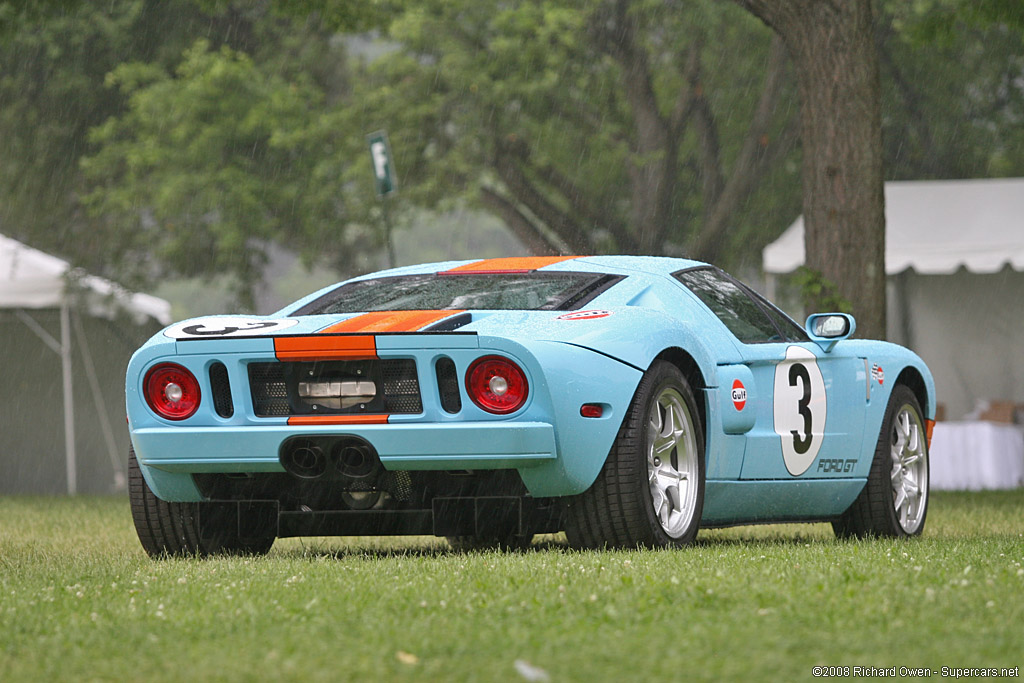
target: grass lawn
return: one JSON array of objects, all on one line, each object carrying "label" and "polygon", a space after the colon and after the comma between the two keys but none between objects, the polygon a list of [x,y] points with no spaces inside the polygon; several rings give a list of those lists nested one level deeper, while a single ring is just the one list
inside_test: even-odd
[{"label": "grass lawn", "polygon": [[555,536],[522,553],[452,553],[440,539],[279,539],[268,557],[151,561],[135,537],[126,500],[111,498],[0,498],[0,681],[103,680],[290,680],[669,681],[734,679],[811,680],[813,666],[931,667],[940,678],[940,667],[1024,667],[1024,490],[980,493],[934,493],[924,538],[911,542],[836,542],[828,525],[795,525],[703,531],[692,548],[661,552],[573,552]]}]

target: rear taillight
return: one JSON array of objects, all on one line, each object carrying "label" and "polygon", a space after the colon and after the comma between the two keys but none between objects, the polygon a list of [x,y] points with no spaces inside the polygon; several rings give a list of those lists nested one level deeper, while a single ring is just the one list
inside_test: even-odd
[{"label": "rear taillight", "polygon": [[160,416],[172,420],[183,420],[194,414],[200,403],[200,386],[194,375],[184,367],[170,362],[153,367],[147,374],[144,381],[144,392],[146,400],[151,409]]},{"label": "rear taillight", "polygon": [[466,376],[466,386],[468,394],[475,404],[485,411],[496,414],[507,414],[516,411],[525,404],[529,389],[525,373],[510,359],[499,356],[486,356],[475,361],[470,367]]}]

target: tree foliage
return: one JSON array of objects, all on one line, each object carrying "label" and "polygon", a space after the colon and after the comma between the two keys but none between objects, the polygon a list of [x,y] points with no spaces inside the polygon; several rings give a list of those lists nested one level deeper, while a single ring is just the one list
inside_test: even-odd
[{"label": "tree foliage", "polygon": [[[734,267],[758,264],[760,250],[799,213],[796,80],[794,66],[771,31],[733,3],[650,0],[525,0],[501,4],[448,0],[380,0],[369,2],[286,0],[240,3],[223,0],[114,0],[100,4],[55,0],[38,3],[0,2],[0,230],[94,270],[139,285],[158,276],[229,274],[242,301],[258,279],[268,246],[279,244],[342,269],[365,269],[383,242],[365,135],[381,128],[389,133],[403,187],[389,208],[401,225],[422,209],[477,206],[499,216],[524,245],[534,252],[616,252],[686,254]],[[1023,29],[1011,2],[953,0],[878,1],[874,34],[880,54],[885,163],[890,177],[910,178],[1024,173],[1021,70]]]},{"label": "tree foliage", "polygon": [[95,242],[89,235],[90,220],[83,215],[80,199],[84,187],[78,160],[90,151],[89,130],[123,111],[125,102],[120,91],[105,86],[107,74],[124,62],[138,62],[169,70],[181,59],[183,50],[199,35],[207,36],[212,50],[226,44],[241,50],[253,49],[252,14],[235,10],[214,16],[203,14],[188,2],[163,2],[159,0],[121,0],[100,4],[55,0],[45,3],[0,2],[0,15],[6,20],[0,38],[0,230],[38,246],[93,265],[104,260],[102,253],[111,244]]},{"label": "tree foliage", "polygon": [[883,124],[887,178],[900,180],[962,178],[1024,175],[1024,129],[1021,125],[1024,102],[1024,4],[1013,0],[983,0],[977,3],[960,0],[892,0],[876,3],[876,34],[882,79]]},{"label": "tree foliage", "polygon": [[417,201],[437,206],[454,196],[466,196],[502,217],[523,243],[536,252],[688,253],[711,259],[721,258],[727,232],[738,225],[747,202],[763,178],[793,147],[783,52],[755,22],[731,7],[621,0],[601,3],[553,1],[514,3],[408,2],[385,29],[397,49],[365,67],[356,96],[368,119],[387,125]]},{"label": "tree foliage", "polygon": [[186,276],[208,273],[235,273],[244,293],[260,276],[262,266],[260,244],[276,240],[300,244],[335,215],[324,216],[316,197],[323,186],[309,182],[317,158],[293,138],[293,128],[305,129],[320,104],[321,93],[307,83],[290,82],[260,73],[249,57],[226,46],[212,52],[204,39],[185,50],[184,59],[172,74],[146,64],[132,63],[116,67],[107,80],[127,97],[127,112],[95,128],[90,138],[99,152],[82,160],[87,179],[96,183],[84,198],[85,207],[99,219],[92,228],[104,230],[103,240],[116,246],[119,262],[146,267],[158,262],[166,270]]}]

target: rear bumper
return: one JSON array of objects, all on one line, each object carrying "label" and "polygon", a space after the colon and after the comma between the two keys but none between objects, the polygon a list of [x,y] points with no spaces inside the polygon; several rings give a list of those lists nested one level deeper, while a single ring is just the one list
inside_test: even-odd
[{"label": "rear bumper", "polygon": [[551,424],[540,422],[455,422],[444,424],[323,425],[298,427],[293,425],[220,427],[152,427],[133,430],[131,437],[141,469],[154,493],[165,500],[200,500],[188,475],[195,473],[281,472],[280,449],[285,440],[298,436],[358,436],[374,446],[386,470],[527,469],[553,463],[557,456],[554,428]]}]

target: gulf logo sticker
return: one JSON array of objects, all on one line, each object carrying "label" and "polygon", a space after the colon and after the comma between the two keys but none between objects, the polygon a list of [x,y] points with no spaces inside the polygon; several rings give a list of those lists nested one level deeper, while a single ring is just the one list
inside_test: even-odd
[{"label": "gulf logo sticker", "polygon": [[734,406],[738,412],[744,409],[747,399],[747,391],[744,385],[739,379],[735,379],[732,385],[731,396]]},{"label": "gulf logo sticker", "polygon": [[595,310],[577,311],[578,312],[567,313],[556,317],[556,320],[564,320],[569,321],[594,319],[607,317],[612,315],[611,311],[596,309]]}]

